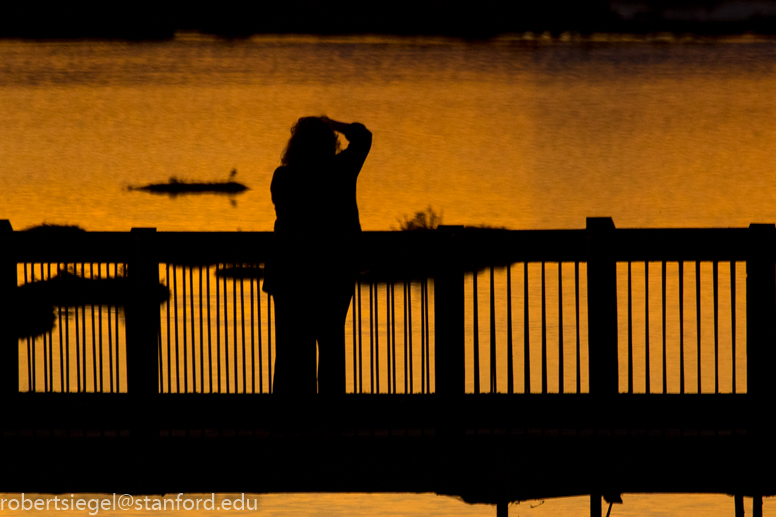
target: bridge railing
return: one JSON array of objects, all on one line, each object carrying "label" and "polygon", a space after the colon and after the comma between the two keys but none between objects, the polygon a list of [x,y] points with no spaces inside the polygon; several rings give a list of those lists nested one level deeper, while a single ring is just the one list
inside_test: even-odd
[{"label": "bridge railing", "polygon": [[[771,393],[767,370],[776,337],[773,226],[753,225],[747,229],[615,229],[610,219],[589,219],[587,229],[513,231],[455,227],[419,232],[364,232],[361,253],[364,272],[356,285],[346,328],[347,390],[352,393]],[[261,271],[273,244],[270,232],[157,232],[153,231],[48,233],[14,232],[7,223],[0,232],[0,295],[2,392],[271,393],[275,334],[271,298],[261,291]],[[19,337],[18,327],[39,305],[53,305],[54,326],[34,337]]]},{"label": "bridge railing", "polygon": [[[494,265],[478,259],[463,280],[464,302],[466,326],[458,339],[465,343],[466,368],[463,381],[466,392],[541,393],[583,393],[593,391],[611,393],[745,393],[748,388],[748,341],[757,342],[757,335],[748,339],[748,302],[762,295],[747,291],[747,267],[770,259],[752,246],[768,242],[767,229],[755,225],[750,229],[616,229],[609,219],[589,219],[587,230],[485,233],[472,233],[464,247],[502,258]],[[499,243],[500,250],[486,249],[492,237]],[[757,279],[754,286],[768,286],[768,280]],[[762,240],[758,232],[767,232]]]}]

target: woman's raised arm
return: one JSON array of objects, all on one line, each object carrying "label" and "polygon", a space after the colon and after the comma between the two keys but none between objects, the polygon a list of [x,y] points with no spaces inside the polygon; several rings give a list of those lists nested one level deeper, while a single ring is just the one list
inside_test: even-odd
[{"label": "woman's raised arm", "polygon": [[324,115],[320,118],[329,125],[333,130],[341,133],[350,141],[355,139],[368,140],[371,144],[371,132],[368,131],[364,125],[356,122],[352,123],[347,123],[331,119]]}]

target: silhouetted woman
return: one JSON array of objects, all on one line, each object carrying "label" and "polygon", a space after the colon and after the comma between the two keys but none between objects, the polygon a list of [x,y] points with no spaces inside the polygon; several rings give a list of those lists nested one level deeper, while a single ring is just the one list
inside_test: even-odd
[{"label": "silhouetted woman", "polygon": [[[345,392],[345,347],[344,324],[354,289],[357,243],[361,230],[356,199],[356,184],[359,173],[371,147],[372,134],[361,124],[338,122],[324,117],[301,117],[291,129],[291,137],[271,182],[271,193],[276,213],[274,255],[266,270],[264,290],[274,296],[276,321],[276,355],[273,391],[278,394],[316,394],[316,340],[318,345],[317,391],[322,394],[339,394]],[[349,142],[347,149],[340,152],[337,133],[341,133]]]}]

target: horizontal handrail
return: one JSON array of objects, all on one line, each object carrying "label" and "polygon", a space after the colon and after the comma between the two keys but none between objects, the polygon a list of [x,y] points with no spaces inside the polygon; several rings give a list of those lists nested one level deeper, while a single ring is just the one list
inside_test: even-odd
[{"label": "horizontal handrail", "polygon": [[[745,260],[749,249],[748,228],[672,228],[668,229],[615,229],[609,239],[612,257],[617,261]],[[462,227],[456,230],[455,247],[461,254],[456,261],[482,263],[584,261],[588,259],[588,232],[584,230],[505,230]],[[127,262],[133,255],[135,244],[132,232],[35,232],[13,231],[4,237],[4,255],[18,262]],[[221,262],[265,262],[272,247],[273,232],[156,232],[147,242],[160,262],[201,264]],[[363,231],[359,246],[361,258],[367,263],[395,261],[404,262],[424,262],[432,252],[434,261],[446,258],[438,253],[443,241],[438,232],[426,231],[401,232],[393,231]]]}]

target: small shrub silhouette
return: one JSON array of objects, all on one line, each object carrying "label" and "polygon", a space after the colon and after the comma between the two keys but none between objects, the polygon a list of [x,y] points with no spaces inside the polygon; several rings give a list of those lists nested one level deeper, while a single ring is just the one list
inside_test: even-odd
[{"label": "small shrub silhouette", "polygon": [[436,229],[442,222],[443,216],[443,212],[436,213],[430,205],[423,211],[417,211],[411,219],[406,215],[401,219],[399,220],[400,230],[403,231],[430,230]]}]

